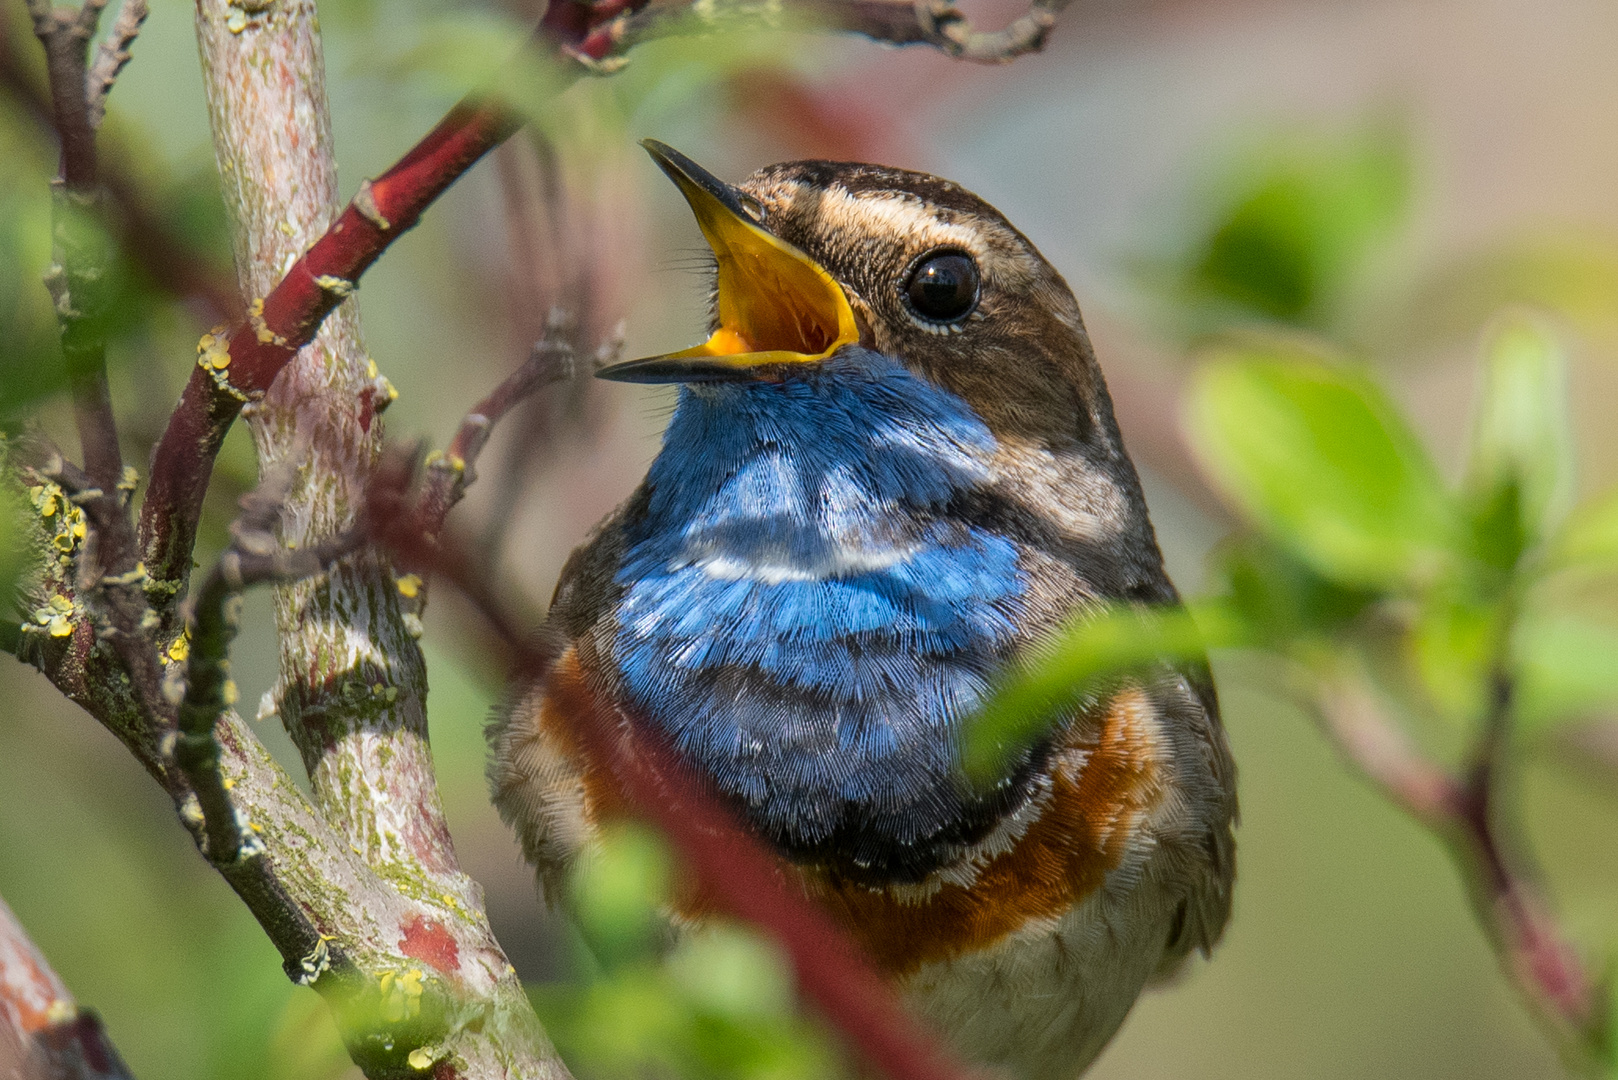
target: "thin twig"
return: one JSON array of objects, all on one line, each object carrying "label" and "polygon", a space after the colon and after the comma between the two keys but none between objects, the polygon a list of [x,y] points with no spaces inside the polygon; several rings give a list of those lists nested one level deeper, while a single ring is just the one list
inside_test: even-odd
[{"label": "thin twig", "polygon": [[1454,819],[1463,798],[1460,785],[1448,771],[1424,757],[1404,731],[1388,721],[1363,683],[1352,677],[1340,677],[1316,687],[1302,699],[1344,758],[1377,786],[1385,796],[1427,826],[1437,830],[1446,829]]},{"label": "thin twig", "polygon": [[[5,903],[0,898],[0,1077],[21,1080],[131,1080],[131,1074],[108,1038],[96,1013],[79,1007],[71,993]],[[17,1060],[7,1062],[8,1053]]]},{"label": "thin twig", "polygon": [[104,118],[106,99],[116,79],[131,58],[130,49],[149,13],[148,0],[123,0],[112,29],[98,47],[96,57],[88,72],[86,83],[86,93],[89,109],[89,123],[98,130]]},{"label": "thin twig", "polygon": [[123,468],[105,369],[105,325],[110,260],[98,186],[95,128],[88,87],[88,52],[105,0],[86,0],[80,9],[53,7],[49,0],[28,0],[35,34],[45,51],[54,126],[60,142],[60,169],[53,191],[53,263],[45,277],[59,317],[62,349],[87,471],[97,485],[110,491],[120,480]]},{"label": "thin twig", "polygon": [[1522,852],[1509,852],[1502,840],[1499,807],[1500,759],[1512,726],[1515,684],[1502,664],[1492,672],[1490,702],[1463,778],[1427,758],[1382,712],[1360,678],[1341,674],[1324,679],[1316,690],[1311,704],[1325,731],[1345,757],[1389,798],[1449,842],[1479,919],[1512,983],[1570,1062],[1586,1071],[1603,1058],[1609,1033],[1605,1013],[1596,1003],[1606,999],[1536,886]]},{"label": "thin twig", "polygon": [[[568,338],[577,357],[604,348],[599,343],[600,283],[606,246],[588,239],[589,213],[565,182],[557,148],[542,132],[530,127],[525,139],[509,141],[496,157],[513,262],[506,277],[512,319],[525,343],[549,332],[547,312],[564,311],[571,315],[572,331]],[[498,566],[506,535],[520,507],[525,482],[548,463],[564,426],[582,433],[592,421],[592,380],[579,379],[556,391],[537,393],[512,418],[518,429],[492,471],[493,493],[485,499],[489,508],[476,548],[488,567]],[[621,327],[608,337],[607,349],[615,336],[621,344]],[[532,182],[522,163],[532,160]],[[541,260],[540,252],[549,252],[548,264]]]},{"label": "thin twig", "polygon": [[495,424],[515,407],[543,386],[576,377],[576,359],[570,337],[573,326],[571,318],[560,310],[553,311],[544,335],[532,347],[526,361],[467,414],[445,451],[429,458],[421,497],[418,502],[417,527],[427,536],[437,535],[449,510],[463,497],[466,487],[476,480],[475,466]]},{"label": "thin twig", "polygon": [[228,674],[229,648],[238,630],[241,592],[252,585],[296,581],[316,576],[363,544],[364,529],[357,528],[312,547],[290,550],[281,545],[274,532],[293,474],[289,468],[271,472],[256,490],[241,498],[242,512],[231,527],[232,544],[220,557],[197,594],[189,626],[190,635],[174,756],[196,794],[204,820],[208,857],[216,863],[234,863],[242,846],[242,828],[219,770],[221,751],[214,732],[218,720],[235,699],[235,687]]}]

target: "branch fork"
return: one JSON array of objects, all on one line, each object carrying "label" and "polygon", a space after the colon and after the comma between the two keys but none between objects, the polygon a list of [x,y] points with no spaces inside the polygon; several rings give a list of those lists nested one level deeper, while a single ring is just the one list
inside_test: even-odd
[{"label": "branch fork", "polygon": [[[119,736],[168,793],[204,854],[241,897],[280,952],[288,976],[323,993],[335,1010],[354,1059],[372,1077],[431,1072],[435,1078],[566,1077],[486,921],[479,888],[459,869],[442,815],[426,739],[418,577],[394,577],[384,552],[368,549],[364,508],[372,504],[382,437],[375,417],[395,395],[363,354],[350,299],[364,271],[466,170],[519,127],[519,117],[492,97],[472,95],[338,213],[313,7],[305,5],[248,36],[231,31],[229,3],[201,0],[197,16],[216,142],[235,216],[241,295],[258,298],[235,327],[204,336],[187,388],[158,445],[137,527],[128,510],[135,479],[122,461],[106,377],[104,307],[111,255],[95,138],[107,97],[146,16],[146,0],[122,0],[113,27],[92,58],[90,47],[106,0],[67,10],[28,0],[51,76],[48,113],[62,139],[52,289],[85,461],[81,469],[50,453],[31,466],[44,550],[44,618],[25,639],[54,683]],[[436,556],[445,516],[463,494],[494,424],[536,390],[575,375],[578,349],[571,321],[554,316],[524,364],[466,417],[443,455],[427,462],[419,495],[389,526],[408,531]],[[304,757],[314,794],[303,796],[236,713],[228,664],[242,590],[275,584],[284,655],[282,717]],[[662,34],[713,28],[693,0],[554,0],[533,42],[575,74],[614,71],[631,45]],[[248,405],[265,481],[244,503],[230,546],[183,607],[208,475],[228,429]],[[899,1023],[884,1049],[863,1008],[893,1010],[879,987],[821,939],[802,954],[839,1019],[900,1077],[951,1072]],[[925,42],[979,59],[954,20],[920,26],[909,0],[816,0],[823,25],[898,43]],[[139,213],[139,201],[121,179],[112,189],[133,258],[185,250]],[[158,265],[157,278],[229,310],[229,291]],[[263,114],[311,119],[294,142]],[[251,174],[295,179],[290,188],[245,180]],[[621,333],[596,350],[597,362],[616,355]],[[745,18],[748,5],[720,3],[718,14]],[[267,71],[298,71],[300,79],[265,81]],[[6,87],[24,83],[0,56]]]}]

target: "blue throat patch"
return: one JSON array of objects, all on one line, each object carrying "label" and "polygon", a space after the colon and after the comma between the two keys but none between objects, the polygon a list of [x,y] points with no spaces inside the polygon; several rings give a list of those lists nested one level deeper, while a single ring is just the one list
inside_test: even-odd
[{"label": "blue throat patch", "polygon": [[920,878],[984,831],[999,813],[968,789],[957,770],[957,729],[1009,652],[1022,584],[1014,542],[948,515],[950,500],[984,482],[996,441],[965,402],[877,353],[852,348],[788,381],[686,386],[649,474],[644,513],[626,524],[627,551],[615,579],[622,588],[614,647],[628,700],[760,830],[790,854],[885,878]]}]

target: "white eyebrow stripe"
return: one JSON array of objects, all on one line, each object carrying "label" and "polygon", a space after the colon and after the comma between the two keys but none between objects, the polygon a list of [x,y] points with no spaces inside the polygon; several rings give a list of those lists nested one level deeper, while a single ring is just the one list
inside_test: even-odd
[{"label": "white eyebrow stripe", "polygon": [[1037,266],[1029,253],[994,220],[942,220],[938,212],[918,197],[889,192],[852,192],[838,184],[819,192],[818,228],[823,237],[875,235],[904,237],[911,255],[935,247],[958,247],[976,258],[988,278],[1003,288],[1016,289],[1029,285],[1037,275]]}]

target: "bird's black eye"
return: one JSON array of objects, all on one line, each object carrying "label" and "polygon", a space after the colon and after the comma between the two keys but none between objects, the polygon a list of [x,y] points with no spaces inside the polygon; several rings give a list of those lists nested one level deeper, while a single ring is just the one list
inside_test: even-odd
[{"label": "bird's black eye", "polygon": [[915,265],[902,289],[912,311],[924,320],[940,323],[956,322],[967,316],[978,303],[980,281],[977,267],[971,258],[959,252],[941,252],[924,257]]}]

